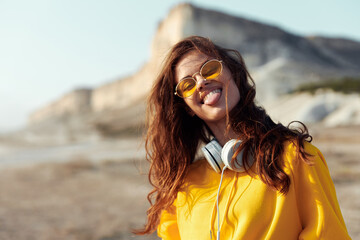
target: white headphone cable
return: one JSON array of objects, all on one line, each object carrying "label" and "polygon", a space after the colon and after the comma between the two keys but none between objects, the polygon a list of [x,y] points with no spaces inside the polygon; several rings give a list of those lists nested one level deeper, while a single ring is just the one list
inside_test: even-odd
[{"label": "white headphone cable", "polygon": [[217,236],[217,240],[220,240],[220,220],[219,205],[219,196],[222,183],[223,177],[223,175],[226,168],[227,170],[227,166],[224,166],[224,168],[222,170],[220,182],[217,195],[217,205],[218,221],[218,227]]}]

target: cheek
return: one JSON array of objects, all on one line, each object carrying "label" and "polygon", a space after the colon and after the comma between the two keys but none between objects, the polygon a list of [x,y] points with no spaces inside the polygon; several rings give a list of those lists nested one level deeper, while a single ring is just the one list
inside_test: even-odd
[{"label": "cheek", "polygon": [[190,109],[194,111],[196,111],[196,106],[195,101],[190,98],[187,98],[183,101],[185,101],[186,106],[190,111]]},{"label": "cheek", "polygon": [[240,98],[240,92],[237,86],[234,81],[231,81],[231,83],[229,87],[228,100],[233,104],[237,104],[239,102]]}]

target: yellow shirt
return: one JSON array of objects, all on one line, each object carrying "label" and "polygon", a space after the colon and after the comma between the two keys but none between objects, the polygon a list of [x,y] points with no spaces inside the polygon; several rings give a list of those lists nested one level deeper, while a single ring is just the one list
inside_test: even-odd
[{"label": "yellow shirt", "polygon": [[[296,158],[296,150],[292,143],[286,145],[283,157],[285,165],[284,170],[291,180],[289,191],[285,196],[264,184],[257,176],[250,176],[245,173],[239,173],[229,170],[225,170],[219,198],[220,222],[220,240],[237,239],[254,240],[267,239],[281,240],[304,239],[332,239],[337,240],[350,239],[338,203],[333,182],[330,177],[327,165],[323,156],[319,150],[309,143],[304,144],[306,151],[312,155],[313,164],[309,165]],[[203,240],[216,239],[217,225],[216,197],[221,175],[215,172],[205,160],[200,160],[192,164],[186,179],[186,185],[183,191],[179,192],[171,209],[163,210],[158,228],[158,234],[162,239]]]}]

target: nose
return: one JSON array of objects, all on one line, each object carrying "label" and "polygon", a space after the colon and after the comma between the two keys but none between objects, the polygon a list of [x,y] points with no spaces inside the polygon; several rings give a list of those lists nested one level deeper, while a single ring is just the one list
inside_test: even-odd
[{"label": "nose", "polygon": [[199,74],[198,74],[195,76],[194,77],[196,80],[196,87],[198,91],[199,91],[203,90],[203,86],[204,88],[208,83],[206,79]]}]

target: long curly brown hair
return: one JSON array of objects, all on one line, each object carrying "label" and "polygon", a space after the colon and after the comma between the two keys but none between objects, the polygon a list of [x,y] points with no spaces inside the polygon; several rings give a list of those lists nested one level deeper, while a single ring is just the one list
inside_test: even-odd
[{"label": "long curly brown hair", "polygon": [[305,125],[298,129],[291,129],[279,123],[274,123],[264,109],[255,104],[255,84],[248,72],[242,57],[238,51],[224,48],[216,45],[209,39],[197,36],[191,36],[181,41],[174,46],[169,53],[149,95],[147,109],[147,132],[145,144],[147,153],[147,159],[150,163],[149,180],[154,189],[148,194],[148,199],[151,205],[147,212],[147,223],[142,230],[133,231],[137,234],[149,234],[156,230],[162,210],[171,206],[184,182],[188,167],[194,159],[199,147],[200,143],[209,141],[212,132],[201,119],[188,113],[188,108],[183,99],[174,95],[174,89],[176,85],[175,68],[177,64],[185,54],[195,50],[214,58],[221,59],[229,69],[240,93],[240,99],[236,106],[228,113],[228,128],[232,128],[238,135],[242,143],[238,151],[244,150],[243,161],[245,166],[249,166],[250,150],[255,160],[256,172],[264,183],[284,194],[288,192],[290,184],[290,179],[283,170],[281,158],[284,142],[291,140],[296,144],[299,158],[308,163],[308,155],[304,149],[304,141],[312,141]]}]

